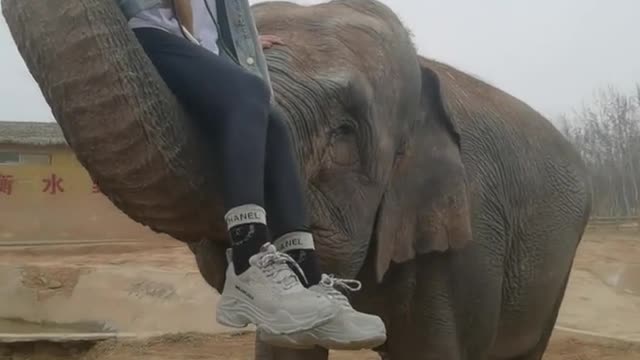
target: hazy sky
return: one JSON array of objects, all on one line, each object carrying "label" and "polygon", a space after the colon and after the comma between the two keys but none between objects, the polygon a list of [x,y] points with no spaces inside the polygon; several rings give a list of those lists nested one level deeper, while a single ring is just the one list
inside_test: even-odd
[{"label": "hazy sky", "polygon": [[[631,90],[636,82],[640,82],[640,43],[638,39],[640,6],[640,0],[482,0],[382,0],[396,11],[414,35],[421,54],[447,62],[484,79],[524,100],[538,110],[551,117],[580,105],[583,100],[588,99],[597,87],[612,84],[624,90]],[[53,119],[50,111],[17,51],[3,18],[0,22],[0,120],[46,121]],[[299,3],[316,3],[321,1],[298,0]]]}]

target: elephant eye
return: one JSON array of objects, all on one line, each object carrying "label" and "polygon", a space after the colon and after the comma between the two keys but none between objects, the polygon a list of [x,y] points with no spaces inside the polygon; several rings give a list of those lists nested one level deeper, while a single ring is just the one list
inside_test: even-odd
[{"label": "elephant eye", "polygon": [[338,127],[331,130],[330,134],[332,139],[338,137],[347,135],[355,133],[353,126],[347,124],[343,124]]},{"label": "elephant eye", "polygon": [[338,127],[333,129],[330,133],[329,146],[328,153],[330,157],[330,163],[341,166],[353,166],[359,161],[358,157],[357,138],[355,128],[348,124],[343,124]]}]

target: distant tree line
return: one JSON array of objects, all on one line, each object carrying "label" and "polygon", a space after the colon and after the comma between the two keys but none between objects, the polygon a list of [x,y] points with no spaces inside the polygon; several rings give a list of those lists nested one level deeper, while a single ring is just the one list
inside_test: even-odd
[{"label": "distant tree line", "polygon": [[598,90],[590,103],[586,104],[571,114],[560,116],[560,129],[579,150],[590,172],[593,197],[593,216],[640,216],[640,82],[633,93],[627,94],[611,86]]}]

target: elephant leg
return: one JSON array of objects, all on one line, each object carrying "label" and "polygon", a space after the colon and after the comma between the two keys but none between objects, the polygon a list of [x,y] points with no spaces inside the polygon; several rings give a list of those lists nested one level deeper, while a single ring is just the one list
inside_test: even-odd
[{"label": "elephant leg", "polygon": [[225,243],[221,241],[216,241],[206,238],[196,242],[187,243],[188,247],[193,253],[200,273],[206,282],[211,286],[221,292],[223,288],[225,279],[225,271],[227,264],[225,253],[226,249]]},{"label": "elephant leg", "polygon": [[488,360],[499,319],[501,299],[501,278],[496,271],[496,277],[487,277],[481,267],[485,266],[485,262],[469,258],[468,253],[460,250],[460,254],[442,254],[434,253],[422,256],[418,259],[398,266],[387,274],[388,294],[394,294],[389,298],[390,320],[387,328],[389,336],[385,350],[392,360]]},{"label": "elephant leg", "polygon": [[327,349],[317,347],[309,350],[298,350],[275,347],[256,339],[255,348],[255,360],[328,360],[329,352]]},{"label": "elephant leg", "polygon": [[512,359],[514,360],[541,360],[544,354],[547,349],[548,344],[554,329],[556,321],[564,296],[570,275],[570,273],[568,273],[565,279],[563,287],[561,292],[554,306],[554,310],[549,319],[546,327],[540,339],[534,348],[525,355],[519,356]]}]

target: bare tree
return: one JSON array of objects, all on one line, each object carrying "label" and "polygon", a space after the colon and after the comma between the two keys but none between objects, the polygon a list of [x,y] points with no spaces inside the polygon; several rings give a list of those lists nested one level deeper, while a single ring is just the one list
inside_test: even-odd
[{"label": "bare tree", "polygon": [[598,90],[590,103],[569,115],[564,115],[560,117],[561,130],[580,152],[590,171],[593,194],[593,214],[597,216],[627,216],[639,214],[640,204],[640,84],[637,84],[635,94],[628,95],[611,86]]}]

